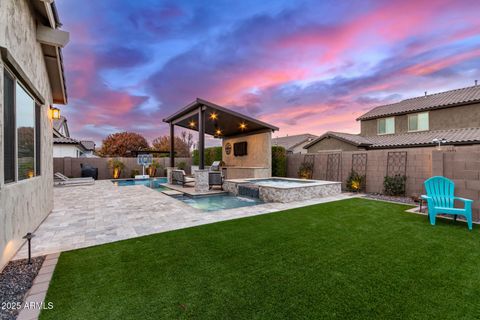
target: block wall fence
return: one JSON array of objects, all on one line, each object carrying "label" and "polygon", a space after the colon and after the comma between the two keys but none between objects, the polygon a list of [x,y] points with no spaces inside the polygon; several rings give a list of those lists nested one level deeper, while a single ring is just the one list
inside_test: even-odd
[{"label": "block wall fence", "polygon": [[[108,166],[108,161],[112,158],[76,158],[67,157],[63,158],[53,158],[54,173],[59,172],[69,177],[75,178],[76,177],[81,177],[81,168],[80,164],[87,164],[92,166],[98,168],[98,179],[112,179],[113,172]],[[132,170],[139,170],[140,174],[142,173],[142,167],[137,164],[136,158],[124,158],[116,158],[123,162],[125,166],[121,173],[120,178],[130,178],[131,176]],[[186,173],[189,174],[192,163],[192,158],[175,158],[175,166],[182,162],[186,163]],[[153,159],[156,161],[165,169],[169,166],[169,158],[164,157]],[[157,169],[157,177],[165,176],[165,172],[161,172]]]},{"label": "block wall fence", "polygon": [[[405,153],[404,161],[405,175],[407,176],[406,189],[406,196],[418,196],[424,193],[423,182],[430,177],[437,175],[444,176],[455,181],[456,195],[474,200],[473,211],[475,221],[480,221],[480,146],[444,146],[441,151],[433,147],[427,148],[393,149],[380,150],[324,152],[312,154],[287,154],[287,177],[298,178],[298,170],[305,157],[314,157],[313,179],[327,180],[327,176],[332,178],[332,168],[339,171],[333,175],[342,183],[342,189],[346,188],[346,181],[352,169],[352,159],[354,154],[366,154],[366,163],[365,167],[366,179],[366,193],[383,193],[383,179],[387,174],[389,153]],[[333,154],[339,154],[338,164],[333,165],[329,157]]]}]

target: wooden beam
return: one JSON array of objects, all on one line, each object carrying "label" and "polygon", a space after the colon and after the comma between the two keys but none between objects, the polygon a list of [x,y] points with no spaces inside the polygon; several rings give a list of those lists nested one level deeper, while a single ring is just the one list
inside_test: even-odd
[{"label": "wooden beam", "polygon": [[69,33],[58,29],[54,29],[47,27],[43,25],[37,25],[37,41],[43,44],[49,45],[57,47],[64,47],[68,44],[69,40]]},{"label": "wooden beam", "polygon": [[53,0],[40,0],[45,3],[44,4],[46,12],[51,28],[56,28],[56,23],[54,15],[52,8]]}]

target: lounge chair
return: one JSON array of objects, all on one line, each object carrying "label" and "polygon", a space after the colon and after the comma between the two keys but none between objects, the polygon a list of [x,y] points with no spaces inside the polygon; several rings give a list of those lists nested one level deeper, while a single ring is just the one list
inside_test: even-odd
[{"label": "lounge chair", "polygon": [[89,185],[94,184],[95,180],[94,179],[90,177],[82,178],[69,178],[61,173],[59,172],[58,172],[54,174],[55,178],[54,185],[57,186],[72,186]]},{"label": "lounge chair", "polygon": [[[447,214],[454,215],[454,219],[456,220],[457,215],[462,215],[466,218],[469,230],[472,230],[472,206],[473,200],[458,197],[454,196],[454,191],[455,185],[453,181],[442,176],[437,176],[427,179],[424,183],[427,195],[422,195],[421,198],[427,201],[429,218],[432,225],[435,225],[436,215],[441,214]],[[464,208],[454,208],[455,200],[463,201],[464,205]]]},{"label": "lounge chair", "polygon": [[189,184],[195,183],[195,179],[187,177],[184,170],[173,170],[171,174],[172,174],[172,184],[175,184],[182,185],[182,187],[184,187]]}]

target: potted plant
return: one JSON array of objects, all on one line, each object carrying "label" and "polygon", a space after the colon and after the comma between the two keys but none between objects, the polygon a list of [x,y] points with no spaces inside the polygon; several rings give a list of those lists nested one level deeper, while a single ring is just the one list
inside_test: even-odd
[{"label": "potted plant", "polygon": [[118,179],[120,177],[121,173],[125,166],[123,162],[116,158],[112,159],[111,158],[108,162],[108,165],[110,169],[113,169],[113,177],[114,179]]},{"label": "potted plant", "polygon": [[148,175],[151,177],[155,177],[156,175],[157,169],[162,167],[158,161],[153,160],[151,164],[148,166],[147,171]]}]

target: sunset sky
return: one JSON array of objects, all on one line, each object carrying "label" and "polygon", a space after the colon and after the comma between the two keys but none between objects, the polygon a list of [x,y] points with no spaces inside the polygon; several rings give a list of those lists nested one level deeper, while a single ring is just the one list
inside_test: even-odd
[{"label": "sunset sky", "polygon": [[480,79],[480,1],[407,0],[403,1],[264,1],[175,1],[64,0],[56,2],[64,29],[70,32],[71,41],[63,51],[66,73],[69,104],[60,108],[67,117],[72,137],[100,141],[108,134],[120,131],[134,131],[142,134],[150,140],[167,132],[167,125],[161,122],[163,118],[199,97],[258,118],[281,128],[277,135],[306,133],[321,134],[329,130],[357,133],[360,127],[354,119],[372,107],[410,97],[473,85],[475,79]]}]

